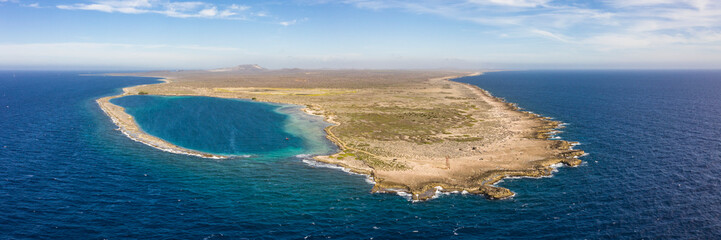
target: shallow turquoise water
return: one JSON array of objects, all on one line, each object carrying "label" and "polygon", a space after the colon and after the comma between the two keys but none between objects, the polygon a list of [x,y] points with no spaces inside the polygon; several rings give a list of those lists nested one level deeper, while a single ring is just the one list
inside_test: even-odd
[{"label": "shallow turquoise water", "polygon": [[323,132],[323,128],[328,125],[318,117],[304,116],[299,110],[300,106],[270,104],[237,99],[229,99],[206,97],[189,97],[136,95],[112,99],[111,102],[125,108],[125,111],[133,116],[140,127],[146,132],[182,147],[210,153],[233,156],[280,157],[294,156],[300,154],[322,154],[331,152],[330,144],[322,134],[306,134],[312,132]]}]

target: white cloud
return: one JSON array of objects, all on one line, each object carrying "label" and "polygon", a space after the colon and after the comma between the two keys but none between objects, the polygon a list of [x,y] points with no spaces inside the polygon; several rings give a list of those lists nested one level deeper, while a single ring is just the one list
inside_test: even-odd
[{"label": "white cloud", "polygon": [[223,10],[218,16],[222,18],[225,18],[230,17],[236,15],[237,15],[237,13],[232,11],[227,10]]},{"label": "white cloud", "polygon": [[120,7],[104,4],[89,4],[77,5],[72,6],[66,5],[60,5],[56,6],[60,9],[69,10],[92,10],[106,12],[111,13],[116,12],[132,14],[146,13],[149,11],[143,9],[132,7]]},{"label": "white cloud", "polygon": [[555,34],[550,32],[536,29],[532,29],[531,32],[538,35],[548,38],[556,40],[562,42],[567,43],[571,43],[572,41],[567,37],[559,34]]},{"label": "white cloud", "polygon": [[205,2],[193,1],[175,1],[153,0],[94,0],[89,3],[79,3],[64,5],[57,5],[56,8],[67,10],[87,10],[114,13],[136,14],[151,13],[160,14],[171,17],[184,18],[214,18],[244,20],[246,15],[251,14],[245,12],[251,7],[236,4],[226,5],[219,5]]},{"label": "white cloud", "polygon": [[552,0],[416,0],[344,0],[345,3],[356,7],[376,10],[389,9],[397,9],[418,14],[426,14],[475,23],[487,28],[496,28],[501,31],[529,32],[533,35],[515,35],[515,38],[533,36],[556,40],[558,44],[587,45],[601,51],[608,51],[614,49],[626,49],[635,47],[652,48],[678,47],[684,45],[720,45],[717,36],[721,36],[721,1],[717,0],[606,0],[592,4]]},{"label": "white cloud", "polygon": [[187,11],[192,11],[205,5],[205,3],[201,2],[170,2],[163,4],[166,6],[164,6],[167,10],[184,12]]},{"label": "white cloud", "polygon": [[229,7],[228,6],[228,10],[232,10],[243,11],[247,10],[251,7],[248,6],[233,4]]},{"label": "white cloud", "polygon": [[285,26],[289,26],[297,23],[297,20],[292,20],[288,21],[283,21],[279,22],[280,25]]},{"label": "white cloud", "polygon": [[307,21],[310,19],[306,18],[301,18],[303,19],[295,19],[287,21],[282,21],[277,23],[283,26],[287,26],[294,25],[298,23]]},{"label": "white cloud", "polygon": [[706,9],[706,6],[713,5],[712,1],[708,0],[607,0],[606,2],[610,5],[618,8],[641,7],[687,7],[694,8],[700,10]]},{"label": "white cloud", "polygon": [[552,0],[470,0],[469,2],[480,4],[491,4],[507,6],[518,7],[532,7],[545,6]]},{"label": "white cloud", "polygon": [[[218,13],[217,8],[215,7],[211,7],[213,8],[209,8],[201,10],[198,14],[199,15],[205,17],[213,17],[217,15]],[[231,13],[233,12],[228,12]]]},{"label": "white cloud", "polygon": [[359,8],[367,8],[376,10],[393,8],[415,13],[434,15],[492,26],[506,26],[510,25],[532,27],[540,29],[566,27],[582,24],[610,24],[609,20],[613,13],[605,12],[601,10],[572,5],[558,5],[550,0],[453,0],[449,1],[427,0],[409,1],[387,0],[346,0],[345,3],[353,5]]},{"label": "white cloud", "polygon": [[93,10],[112,13],[112,12],[129,13],[135,14],[148,12],[147,8],[149,8],[152,6],[148,0],[132,0],[128,1],[112,0],[108,0],[104,1],[98,1],[97,3],[87,4],[61,5],[56,6],[61,9],[71,10],[75,9],[80,10]]},{"label": "white cloud", "polygon": [[627,49],[630,48],[643,48],[651,46],[652,42],[648,39],[633,36],[623,35],[610,34],[608,35],[601,35],[592,37],[585,40],[584,43],[599,46],[603,50]]},{"label": "white cloud", "polygon": [[0,66],[20,66],[19,64],[26,66],[60,66],[93,67],[92,64],[99,64],[114,68],[136,68],[140,66],[147,68],[164,68],[168,69],[177,68],[217,67],[230,63],[234,57],[245,55],[245,51],[239,48],[192,45],[135,44],[79,42],[67,42],[63,43],[37,43],[15,44],[0,44]]}]

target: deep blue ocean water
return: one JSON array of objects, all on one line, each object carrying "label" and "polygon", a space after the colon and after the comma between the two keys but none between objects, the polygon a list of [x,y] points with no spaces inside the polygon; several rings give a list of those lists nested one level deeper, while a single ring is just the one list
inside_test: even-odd
[{"label": "deep blue ocean water", "polygon": [[[582,158],[587,163],[575,168],[562,168],[552,178],[532,179],[508,179],[499,185],[509,188],[517,194],[513,199],[494,201],[471,195],[448,195],[423,203],[412,203],[396,195],[369,193],[371,186],[364,177],[305,163],[297,153],[320,153],[333,150],[322,138],[322,124],[311,118],[305,120],[295,107],[276,108],[247,102],[212,99],[197,111],[212,109],[216,103],[241,108],[259,107],[266,110],[243,113],[250,119],[254,113],[272,116],[264,123],[277,129],[236,135],[236,143],[249,136],[276,141],[278,136],[292,138],[288,146],[268,145],[264,150],[251,145],[222,143],[219,152],[254,153],[254,157],[213,160],[163,152],[131,140],[121,134],[93,101],[98,97],[117,94],[121,87],[158,82],[150,78],[82,76],[75,72],[0,72],[0,239],[84,239],[161,238],[165,239],[312,238],[451,238],[455,239],[560,238],[622,239],[661,238],[714,239],[721,235],[721,71],[520,71],[491,73],[457,80],[477,85],[526,109],[568,123],[559,138],[581,142],[580,148],[591,154]],[[163,106],[158,111],[176,108],[175,99],[144,96],[147,105],[139,110]],[[199,128],[226,133],[228,127],[204,123]],[[184,122],[212,119],[226,121],[225,116],[189,119]],[[208,99],[191,98],[187,101],[203,101]]]}]

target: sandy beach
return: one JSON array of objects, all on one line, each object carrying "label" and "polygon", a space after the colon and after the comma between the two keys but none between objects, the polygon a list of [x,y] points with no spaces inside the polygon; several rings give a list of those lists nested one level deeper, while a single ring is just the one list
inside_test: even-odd
[{"label": "sandy beach", "polygon": [[327,137],[342,150],[330,156],[316,156],[314,160],[344,167],[352,172],[369,175],[375,183],[372,192],[405,193],[413,200],[426,200],[432,198],[439,192],[452,192],[482,194],[492,199],[513,197],[513,191],[493,185],[506,177],[535,177],[550,176],[558,165],[576,166],[582,162],[575,157],[583,154],[583,150],[572,150],[573,142],[549,139],[551,132],[561,124],[531,113],[519,111],[517,107],[493,96],[485,90],[471,85],[455,82],[450,79],[480,73],[453,71],[313,70],[248,70],[245,68],[220,72],[204,71],[139,73],[126,75],[160,77],[173,80],[160,84],[144,85],[126,88],[121,95],[98,99],[98,103],[124,134],[135,140],[166,151],[213,158],[225,157],[185,149],[144,133],[122,108],[109,102],[113,98],[142,92],[157,95],[207,96],[227,98],[242,98],[260,101],[304,105],[306,113],[322,116],[333,125],[326,128]]}]

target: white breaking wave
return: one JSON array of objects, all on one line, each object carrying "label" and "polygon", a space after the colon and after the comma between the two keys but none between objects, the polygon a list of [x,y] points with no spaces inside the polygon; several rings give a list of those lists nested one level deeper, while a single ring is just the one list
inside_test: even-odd
[{"label": "white breaking wave", "polygon": [[300,155],[296,155],[296,157],[302,159],[302,162],[312,167],[328,168],[333,169],[341,170],[342,171],[352,175],[357,175],[364,176],[365,180],[368,184],[375,185],[376,183],[369,175],[361,174],[353,172],[346,168],[337,165],[326,163],[320,162],[313,159],[311,154],[298,154]]},{"label": "white breaking wave", "polygon": [[294,156],[297,158],[303,159],[310,158],[314,155],[310,154],[299,154]]},{"label": "white breaking wave", "polygon": [[402,197],[409,201],[413,202],[417,202],[416,201],[412,200],[412,194],[402,191],[395,191],[395,192],[397,195]]},{"label": "white breaking wave", "polygon": [[[225,159],[228,157],[217,155],[213,155],[209,156],[201,154],[188,151],[184,151],[176,149],[168,148],[161,147],[142,140],[133,136],[126,131],[122,128],[118,128],[117,130],[121,131],[123,134],[132,140],[163,151],[176,154],[180,154],[187,155],[204,158],[215,159]],[[114,123],[116,121],[115,119],[111,117]]]}]

